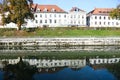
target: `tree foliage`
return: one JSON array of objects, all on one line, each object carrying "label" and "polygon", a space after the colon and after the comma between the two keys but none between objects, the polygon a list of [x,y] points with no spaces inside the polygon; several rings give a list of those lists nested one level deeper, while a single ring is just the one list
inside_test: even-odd
[{"label": "tree foliage", "polygon": [[120,4],[119,4],[116,9],[115,8],[112,12],[111,10],[110,16],[113,18],[120,19]]},{"label": "tree foliage", "polygon": [[0,3],[0,12],[2,16],[2,21],[3,25],[8,23],[12,22],[17,24],[19,30],[21,30],[21,25],[25,23],[26,21],[26,19],[33,19],[33,15],[31,11],[31,7],[32,7],[33,0],[1,0]]},{"label": "tree foliage", "polygon": [[17,64],[9,64],[5,65],[4,69],[3,67],[4,75],[4,80],[33,80],[33,75],[39,70],[35,67],[37,66],[32,66],[28,63],[27,62],[23,62],[21,59]]}]

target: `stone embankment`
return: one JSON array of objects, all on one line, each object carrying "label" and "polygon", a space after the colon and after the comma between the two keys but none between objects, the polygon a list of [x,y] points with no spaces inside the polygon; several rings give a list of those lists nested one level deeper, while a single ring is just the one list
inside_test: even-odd
[{"label": "stone embankment", "polygon": [[65,47],[70,46],[90,46],[88,45],[92,46],[96,46],[100,45],[101,47],[101,45],[106,46],[120,45],[120,37],[106,37],[102,38],[90,37],[83,37],[79,38],[1,38],[0,41],[0,46],[59,46],[57,47],[61,46]]}]

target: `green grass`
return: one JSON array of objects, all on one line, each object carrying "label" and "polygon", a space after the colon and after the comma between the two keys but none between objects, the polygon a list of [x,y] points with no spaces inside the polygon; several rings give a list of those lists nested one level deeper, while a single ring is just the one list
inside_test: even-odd
[{"label": "green grass", "polygon": [[9,58],[7,59],[12,58],[16,58],[22,56],[20,57],[29,58],[46,59],[82,59],[87,57],[90,58],[95,58],[99,56],[101,58],[107,58],[116,57],[120,57],[120,52],[118,51],[78,51],[70,52],[72,51],[57,52],[33,52],[35,51],[31,52],[26,52],[28,51],[24,52],[7,52],[9,53],[0,52],[1,54],[0,55],[0,59],[4,59]]},{"label": "green grass", "polygon": [[109,28],[111,29],[107,28],[109,29],[104,28],[98,29],[97,30],[84,28],[78,28],[74,27],[76,28],[70,27],[72,28],[65,27],[67,28],[39,28],[32,32],[22,31],[11,30],[13,29],[9,30],[5,29],[7,30],[1,29],[0,30],[0,34],[1,32],[0,36],[3,37],[35,37],[39,36],[44,37],[77,37],[88,36],[92,37],[93,35],[93,37],[100,36],[104,37],[108,36],[106,37],[111,36],[120,36],[120,29],[115,29]]}]

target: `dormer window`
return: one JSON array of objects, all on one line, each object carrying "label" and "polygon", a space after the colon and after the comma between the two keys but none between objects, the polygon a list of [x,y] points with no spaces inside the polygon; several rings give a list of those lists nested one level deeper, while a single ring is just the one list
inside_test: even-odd
[{"label": "dormer window", "polygon": [[53,8],[52,7],[51,12],[55,12],[55,9]]},{"label": "dormer window", "polygon": [[42,11],[47,12],[47,8],[46,8]]},{"label": "dormer window", "polygon": [[99,11],[99,13],[102,13],[102,11]]},{"label": "dormer window", "polygon": [[34,11],[34,8],[31,8],[31,11]]},{"label": "dormer window", "polygon": [[36,11],[36,12],[40,12],[40,11],[39,7]]},{"label": "dormer window", "polygon": [[81,10],[79,8],[75,8],[74,10],[75,12],[79,12]]}]

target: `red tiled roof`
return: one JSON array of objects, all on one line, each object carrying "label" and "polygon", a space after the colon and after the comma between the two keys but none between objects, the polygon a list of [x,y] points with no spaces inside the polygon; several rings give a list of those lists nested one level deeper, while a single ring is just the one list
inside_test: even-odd
[{"label": "red tiled roof", "polygon": [[[46,11],[44,11],[46,8],[47,11],[46,12],[61,12],[62,13],[67,12],[65,11],[56,5],[43,5],[33,4],[32,8],[33,6],[34,10],[36,7],[36,11],[38,9],[41,11],[39,12],[44,12]],[[51,10],[54,9],[54,11]]]},{"label": "red tiled roof", "polygon": [[76,11],[79,12],[80,11],[85,12],[85,11],[76,7],[71,7],[73,8],[69,11],[72,12]]},{"label": "red tiled roof", "polygon": [[114,9],[112,8],[95,8],[95,9],[88,13],[89,15],[89,13],[93,14],[104,15],[109,15],[109,13]]}]

